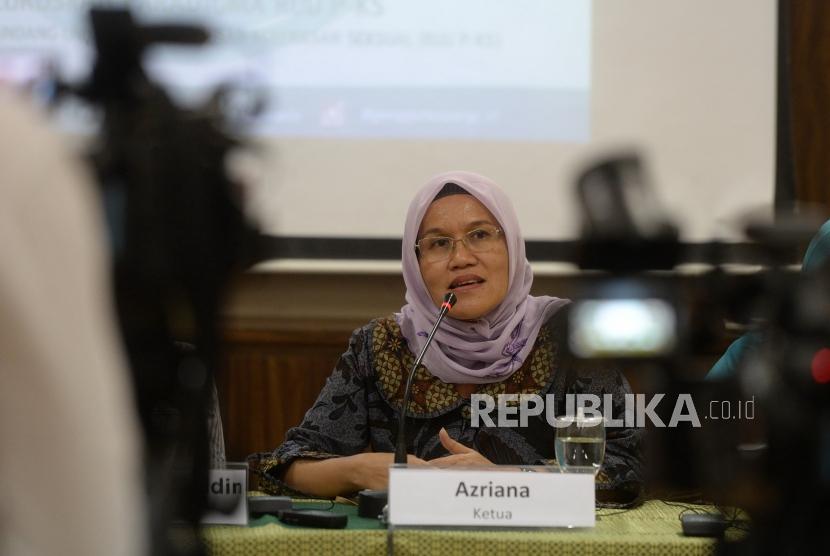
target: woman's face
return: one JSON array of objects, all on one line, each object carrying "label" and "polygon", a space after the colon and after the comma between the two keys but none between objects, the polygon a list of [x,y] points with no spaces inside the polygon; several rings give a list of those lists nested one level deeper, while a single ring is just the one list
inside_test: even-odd
[{"label": "woman's face", "polygon": [[[454,318],[464,320],[475,320],[485,315],[497,307],[507,294],[509,265],[507,246],[503,234],[499,234],[497,239],[488,250],[476,252],[470,250],[464,242],[457,240],[449,256],[446,260],[431,261],[421,254],[419,261],[421,273],[435,306],[440,307],[444,296],[449,291],[455,292],[458,300],[451,313]],[[487,208],[471,195],[455,194],[436,200],[427,209],[418,233],[418,240],[438,236],[459,239],[476,229],[498,229],[500,225]]]}]

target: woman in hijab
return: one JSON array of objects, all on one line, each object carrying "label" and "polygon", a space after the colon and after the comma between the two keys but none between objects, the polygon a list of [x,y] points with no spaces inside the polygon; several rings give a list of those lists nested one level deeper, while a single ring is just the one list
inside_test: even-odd
[{"label": "woman in hijab", "polygon": [[[300,425],[287,431],[285,442],[272,453],[252,456],[263,489],[272,492],[294,492],[327,497],[387,487],[407,375],[425,342],[446,292],[455,292],[458,301],[440,327],[415,376],[407,416],[407,450],[410,464],[436,466],[553,463],[555,431],[543,414],[528,419],[527,427],[471,426],[470,395],[555,394],[556,415],[565,414],[565,394],[613,395],[612,417],[622,416],[628,384],[618,372],[588,369],[568,356],[563,343],[568,300],[529,295],[533,278],[515,213],[507,196],[488,178],[468,172],[450,172],[433,177],[416,195],[407,213],[402,250],[403,276],[406,287],[406,303],[399,313],[375,320],[355,331],[348,346],[317,400]],[[598,477],[598,498],[621,503],[636,499],[642,481],[641,430],[621,427],[608,429],[605,459]]]}]

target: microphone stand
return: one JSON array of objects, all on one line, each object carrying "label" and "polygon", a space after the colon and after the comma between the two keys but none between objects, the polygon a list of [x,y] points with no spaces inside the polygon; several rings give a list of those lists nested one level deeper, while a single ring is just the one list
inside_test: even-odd
[{"label": "microphone stand", "polygon": [[[407,460],[406,437],[405,429],[406,421],[406,412],[408,408],[410,399],[412,382],[416,371],[433,339],[438,328],[443,319],[449,311],[457,302],[457,296],[451,292],[447,292],[444,297],[438,317],[421,351],[417,357],[409,373],[405,387],[404,398],[400,413],[394,461],[395,464],[405,464]],[[382,523],[386,523],[388,512],[388,491],[372,490],[363,490],[358,493],[358,514],[364,517],[373,517],[377,514]]]},{"label": "microphone stand", "polygon": [[429,347],[438,328],[443,319],[457,301],[457,297],[453,292],[448,292],[445,296],[437,319],[420,353],[416,359],[409,373],[405,387],[403,403],[399,418],[398,432],[396,442],[396,448],[394,462],[396,464],[405,464],[407,461],[406,438],[405,430],[406,424],[406,413],[408,409],[410,400],[412,382],[416,371]]}]

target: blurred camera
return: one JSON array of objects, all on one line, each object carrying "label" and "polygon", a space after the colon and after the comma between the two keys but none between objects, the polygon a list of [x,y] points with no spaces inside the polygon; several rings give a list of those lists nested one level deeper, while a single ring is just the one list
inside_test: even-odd
[{"label": "blurred camera", "polygon": [[586,285],[570,308],[568,346],[573,355],[581,359],[614,358],[645,360],[670,358],[678,347],[682,336],[681,323],[672,288],[657,276],[648,276],[647,271],[673,269],[680,256],[677,229],[660,208],[653,193],[639,157],[629,152],[592,164],[577,178],[577,194],[582,214],[582,234],[577,251],[577,262],[582,270],[601,270],[602,274],[588,277],[583,281]]}]

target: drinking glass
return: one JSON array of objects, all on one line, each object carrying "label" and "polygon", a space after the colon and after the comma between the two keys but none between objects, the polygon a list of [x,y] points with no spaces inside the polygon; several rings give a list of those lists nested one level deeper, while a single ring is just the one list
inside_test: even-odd
[{"label": "drinking glass", "polygon": [[597,473],[603,462],[605,450],[605,430],[603,416],[596,416],[586,417],[580,408],[576,416],[560,416],[555,419],[556,432],[555,441],[555,450],[557,462],[562,470],[566,472]]}]

